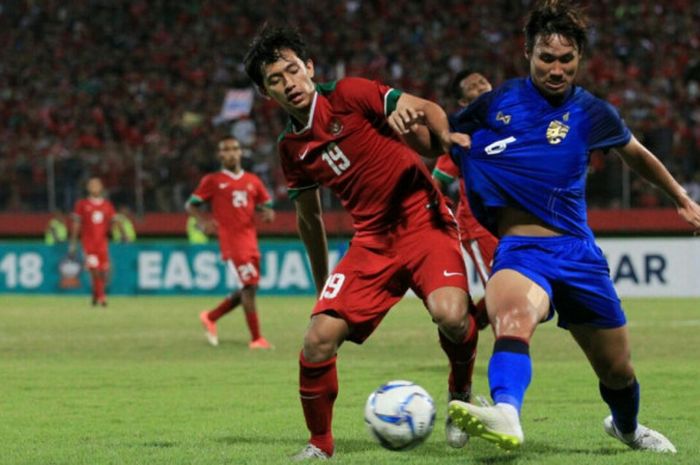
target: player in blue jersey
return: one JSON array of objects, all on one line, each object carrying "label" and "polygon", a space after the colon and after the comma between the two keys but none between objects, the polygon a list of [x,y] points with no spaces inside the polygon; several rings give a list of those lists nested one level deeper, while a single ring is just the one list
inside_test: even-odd
[{"label": "player in blue jersey", "polygon": [[558,315],[558,326],[568,329],[586,355],[599,380],[600,394],[612,413],[603,421],[605,432],[632,448],[671,453],[677,450],[665,436],[638,423],[639,387],[630,358],[630,347],[625,316],[609,275],[608,265],[587,224],[585,185],[590,151],[614,149],[633,170],[665,192],[673,200],[679,214],[700,233],[700,208],[654,155],[636,140],[613,107],[573,84],[586,46],[586,20],[581,11],[567,1],[541,1],[533,8],[525,28],[526,54],[531,69],[528,78],[510,80],[451,117],[452,129],[471,135],[471,148],[453,148],[452,155],[460,163],[473,213],[500,239],[486,293],[487,309],[497,337],[487,371],[494,406],[480,406],[452,400],[448,411],[454,422],[470,435],[481,437],[507,450],[519,447],[525,438],[520,423],[521,405],[532,375],[529,342],[538,324]]}]

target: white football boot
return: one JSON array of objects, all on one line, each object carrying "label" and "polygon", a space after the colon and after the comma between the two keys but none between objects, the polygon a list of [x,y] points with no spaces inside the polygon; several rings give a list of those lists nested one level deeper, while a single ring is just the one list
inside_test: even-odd
[{"label": "white football boot", "polygon": [[[446,441],[449,446],[453,448],[463,448],[469,440],[469,435],[455,424],[451,416],[447,414],[445,428]],[[466,402],[468,402],[470,398],[470,393],[458,393],[448,392],[448,402],[455,400]]]},{"label": "white football boot", "polygon": [[638,424],[636,431],[632,433],[625,434],[620,432],[613,421],[612,416],[608,416],[603,422],[604,429],[609,435],[617,439],[631,448],[638,450],[647,450],[660,453],[668,453],[675,454],[677,451],[674,445],[662,434],[645,426]]},{"label": "white football boot", "polygon": [[292,456],[290,460],[294,461],[319,460],[326,460],[331,459],[329,455],[314,445],[309,442],[300,452]]},{"label": "white football boot", "polygon": [[500,448],[508,451],[518,449],[524,441],[524,436],[516,407],[509,404],[501,403],[491,406],[477,406],[473,404],[455,400],[448,403],[448,412],[454,424],[470,436],[479,437],[495,444]]}]

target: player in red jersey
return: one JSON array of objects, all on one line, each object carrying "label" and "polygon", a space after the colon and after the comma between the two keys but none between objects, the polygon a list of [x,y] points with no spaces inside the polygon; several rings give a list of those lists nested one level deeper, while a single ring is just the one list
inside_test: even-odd
[{"label": "player in red jersey", "polygon": [[106,293],[106,284],[110,265],[108,250],[108,236],[113,223],[120,228],[114,221],[115,210],[112,203],[104,197],[104,189],[101,179],[92,176],[88,181],[86,187],[88,196],[76,202],[72,215],[72,223],[69,254],[73,255],[76,251],[78,237],[80,237],[85,261],[85,266],[91,275],[92,298],[92,305],[107,306]]},{"label": "player in red jersey", "polygon": [[[460,230],[460,238],[464,249],[470,256],[481,281],[485,285],[491,270],[491,266],[498,240],[476,220],[472,214],[466,195],[463,182],[459,182],[459,197],[456,215]],[[493,90],[490,82],[480,73],[469,70],[463,70],[458,73],[453,80],[451,87],[452,95],[461,107],[465,107],[482,94]],[[450,184],[460,177],[459,168],[452,160],[448,154],[443,154],[438,159],[433,171],[433,178],[443,187]],[[475,305],[475,317],[480,329],[486,327],[489,322],[485,307],[485,299],[481,298]]]},{"label": "player in red jersey", "polygon": [[[470,362],[473,358],[476,329],[467,310],[469,300],[464,262],[460,250],[456,224],[420,157],[401,140],[397,134],[415,135],[404,124],[420,116],[432,131],[433,137],[422,142],[435,144],[435,155],[443,153],[450,144],[465,142],[450,131],[444,111],[437,105],[378,83],[359,78],[345,78],[330,84],[314,84],[314,65],[308,57],[304,41],[296,31],[286,28],[265,28],[254,41],[245,58],[246,72],[262,92],[278,103],[290,116],[289,124],[279,140],[279,152],[290,196],[295,202],[299,233],[309,256],[318,296],[300,355],[300,396],[310,440],[294,460],[325,459],[333,455],[334,447],[331,424],[333,404],[338,392],[336,352],[345,340],[361,344],[374,330],[388,311],[410,288],[421,298],[439,329],[440,341],[450,363],[449,389],[451,398],[468,398],[471,381]],[[318,191],[319,184],[334,192],[352,216],[355,233],[347,252],[332,273],[328,273],[327,245]],[[447,436],[452,446],[463,446],[467,438]],[[461,431],[449,425],[449,429],[460,435]]]},{"label": "player in red jersey", "polygon": [[[271,222],[275,219],[271,199],[261,180],[256,175],[243,171],[241,163],[242,151],[240,143],[236,138],[229,136],[220,140],[218,147],[218,156],[223,170],[204,176],[186,204],[186,210],[197,219],[199,225],[207,233],[218,232],[220,249],[223,258],[237,275],[242,287],[227,297],[212,310],[200,312],[200,319],[205,329],[208,341],[214,346],[218,345],[216,321],[224,315],[230,312],[238,305],[242,305],[251,337],[249,349],[270,349],[272,345],[261,335],[256,305],[256,291],[259,280],[260,256],[254,220],[256,211],[261,211],[263,221]],[[213,220],[204,213],[199,206],[208,201],[212,207]]]}]

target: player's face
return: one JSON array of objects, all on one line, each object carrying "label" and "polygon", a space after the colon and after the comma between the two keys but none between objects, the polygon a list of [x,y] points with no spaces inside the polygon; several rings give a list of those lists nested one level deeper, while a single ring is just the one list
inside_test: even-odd
[{"label": "player's face", "polygon": [[530,75],[534,84],[546,97],[555,98],[561,98],[565,96],[572,85],[578,70],[580,59],[580,52],[575,42],[559,34],[547,36],[537,36],[531,55],[527,57],[530,62]]},{"label": "player's face", "polygon": [[92,178],[88,180],[86,188],[89,196],[94,197],[98,197],[102,195],[103,189],[103,185],[100,179],[96,178]]},{"label": "player's face", "polygon": [[240,168],[242,153],[242,149],[239,142],[234,139],[225,139],[220,142],[218,148],[218,157],[224,168],[234,171],[238,171]]},{"label": "player's face", "polygon": [[280,51],[280,58],[275,62],[263,66],[263,80],[265,93],[281,105],[286,111],[294,116],[301,116],[309,111],[315,90],[313,81],[314,71],[313,65],[310,60],[305,63],[291,50],[285,49]]},{"label": "player's face", "polygon": [[472,73],[465,77],[460,84],[462,94],[463,98],[459,100],[461,105],[466,106],[482,94],[491,91],[492,87],[489,81],[484,76],[479,73]]}]

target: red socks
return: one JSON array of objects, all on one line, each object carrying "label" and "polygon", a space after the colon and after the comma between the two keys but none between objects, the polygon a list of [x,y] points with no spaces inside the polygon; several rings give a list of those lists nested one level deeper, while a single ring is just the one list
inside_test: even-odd
[{"label": "red socks", "polygon": [[438,330],[441,347],[446,354],[450,362],[449,389],[450,393],[469,393],[471,389],[473,371],[476,357],[478,337],[478,329],[473,315],[468,314],[469,328],[462,343],[454,343],[450,340]]},{"label": "red socks", "polygon": [[329,360],[317,363],[310,363],[305,360],[302,352],[299,359],[300,372],[300,386],[299,393],[307,427],[311,434],[309,442],[325,452],[330,456],[333,454],[334,448],[333,438],[331,429],[333,405],[338,393],[338,383],[335,356]]},{"label": "red socks", "polygon": [[240,302],[241,300],[239,292],[227,297],[219,303],[217,307],[212,310],[208,312],[208,316],[211,321],[216,321],[224,315],[232,311]]},{"label": "red socks", "polygon": [[244,312],[249,330],[251,335],[252,340],[256,340],[261,337],[257,312],[253,311],[254,312],[248,312]]},{"label": "red socks", "polygon": [[93,276],[93,281],[92,285],[93,289],[93,295],[96,300],[100,301],[106,299],[105,290],[105,278],[99,273],[94,273]]}]

